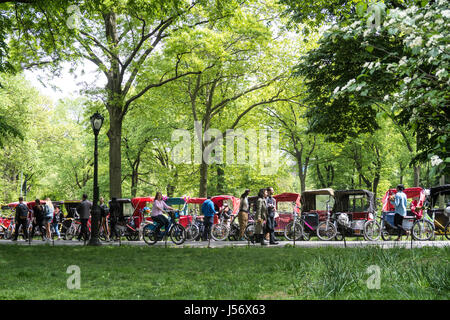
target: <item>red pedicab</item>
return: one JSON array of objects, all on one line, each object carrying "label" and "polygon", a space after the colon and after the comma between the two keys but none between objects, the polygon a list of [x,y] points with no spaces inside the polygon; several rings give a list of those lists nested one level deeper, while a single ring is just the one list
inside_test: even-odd
[{"label": "red pedicab", "polygon": [[211,197],[211,201],[215,204],[215,210],[218,211],[226,203],[231,210],[231,221],[226,224],[222,216],[219,220],[218,214],[214,216],[214,224],[211,229],[211,237],[216,240],[220,241],[225,239],[230,236],[230,240],[236,240],[239,235],[239,225],[237,221],[237,214],[239,210],[240,203],[240,199],[230,195],[221,195],[217,196]]},{"label": "red pedicab", "polygon": [[[423,209],[425,198],[425,194],[423,189],[419,187],[415,187],[413,188],[407,188],[402,191],[407,195],[407,199],[412,199],[418,202],[417,203],[411,202],[407,205],[411,207],[411,209],[407,211],[407,215],[403,218],[402,227],[402,235],[406,234],[406,231],[410,231],[414,240],[428,240],[432,238],[434,233],[434,228],[432,223],[428,220],[423,218]],[[379,224],[379,234],[373,233],[373,236],[368,240],[379,240],[380,234],[384,241],[391,240],[394,235],[398,234],[398,229],[394,224],[395,206],[390,201],[390,197],[398,192],[396,189],[390,189],[385,194],[382,200],[383,205],[382,210],[382,214],[380,222],[374,220],[368,223]]]},{"label": "red pedicab", "polygon": [[133,219],[136,226],[138,226],[139,234],[139,239],[143,240],[142,232],[143,228],[152,221],[149,210],[150,210],[149,205],[154,201],[154,197],[137,197],[131,199],[131,203],[133,208]]},{"label": "red pedicab", "polygon": [[5,239],[9,239],[11,238],[13,233],[12,234],[13,227],[14,213],[11,208],[7,205],[5,205],[1,207],[2,213],[0,217],[0,237]]},{"label": "red pedicab", "polygon": [[280,235],[284,235],[288,240],[292,239],[291,233],[294,233],[289,231],[293,231],[292,227],[294,223],[295,217],[300,213],[301,201],[300,203],[301,195],[297,193],[281,193],[283,194],[274,195],[273,197],[276,201],[276,210],[277,214],[275,218],[276,225],[275,230],[275,234]]},{"label": "red pedicab", "polygon": [[198,214],[201,213],[201,206],[207,198],[193,198],[187,197],[186,202],[187,206],[187,215],[181,216],[179,220],[180,224],[184,226],[186,231],[186,240],[200,240],[203,232],[204,225],[203,224],[203,216]]}]

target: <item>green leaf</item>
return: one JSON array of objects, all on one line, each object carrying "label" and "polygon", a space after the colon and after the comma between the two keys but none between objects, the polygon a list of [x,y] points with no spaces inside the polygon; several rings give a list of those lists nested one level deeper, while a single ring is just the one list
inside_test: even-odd
[{"label": "green leaf", "polygon": [[367,46],[366,49],[370,54],[374,49],[374,47],[372,46]]}]

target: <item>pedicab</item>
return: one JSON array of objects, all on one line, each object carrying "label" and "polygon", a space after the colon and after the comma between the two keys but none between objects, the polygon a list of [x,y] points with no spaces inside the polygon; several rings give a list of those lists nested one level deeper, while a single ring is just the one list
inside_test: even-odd
[{"label": "pedicab", "polygon": [[[364,189],[360,189],[356,190],[338,190],[334,191],[335,201],[332,212],[332,219],[335,223],[337,230],[337,235],[334,239],[341,240],[343,236],[350,237],[360,237],[365,235],[364,228],[367,222],[373,220],[375,215],[375,206],[374,193]],[[373,232],[372,228],[367,230]]]},{"label": "pedicab", "polygon": [[[288,240],[292,240],[294,236],[294,220],[296,220],[300,212],[301,202],[301,195],[297,193],[281,193],[283,194],[274,195],[273,197],[276,201],[276,210],[277,214],[275,218],[275,235],[284,235]],[[302,234],[301,230],[295,230],[296,237],[297,239],[297,234],[300,238]]]},{"label": "pedicab", "polygon": [[13,211],[11,209],[8,205],[3,205],[2,207],[1,205],[0,226],[0,238],[9,239],[10,239],[12,235],[10,231],[12,227],[12,225],[11,225],[14,215]]},{"label": "pedicab", "polygon": [[220,220],[218,215],[214,215],[214,224],[211,229],[211,234],[212,238],[219,241],[227,239],[227,237],[231,236],[230,239],[237,239],[239,232],[239,226],[236,220],[237,214],[239,210],[240,203],[240,199],[230,195],[220,195],[211,197],[211,200],[214,204],[216,212],[218,212],[224,206],[225,202],[231,210],[231,219],[227,223],[221,218]]},{"label": "pedicab", "polygon": [[[407,198],[412,200],[408,205],[411,209],[407,210],[407,214],[403,218],[401,229],[401,235],[406,235],[410,232],[414,240],[430,240],[434,234],[434,228],[432,223],[427,219],[423,217],[423,209],[425,198],[425,193],[423,189],[419,187],[414,187],[412,188],[407,188],[402,191],[406,194]],[[395,235],[398,235],[398,228],[394,225],[395,205],[391,203],[391,197],[397,193],[397,189],[391,189],[387,191],[382,199],[382,214],[380,222],[373,220],[366,225],[376,224],[371,230],[379,230],[378,234],[375,232],[366,235],[366,239],[374,241],[379,239],[380,235],[384,241],[392,240]]]},{"label": "pedicab", "polygon": [[[119,219],[116,225],[116,233],[118,233],[120,238],[121,237],[125,236],[128,241],[135,241],[139,240],[140,236],[140,223],[141,221],[139,215],[135,215],[136,210],[132,202],[132,199],[126,198],[120,198],[116,200],[119,205]],[[101,240],[106,240],[106,235],[103,235],[104,239]],[[109,203],[111,206],[111,199]]]},{"label": "pedicab", "polygon": [[133,217],[136,226],[139,226],[139,239],[142,239],[142,230],[144,226],[152,221],[151,217],[150,204],[154,201],[154,197],[137,197],[131,199],[131,203],[133,208]]},{"label": "pedicab", "polygon": [[450,184],[445,184],[447,185],[438,186],[430,188],[428,192],[425,203],[426,212],[431,221],[434,221],[435,235],[444,235],[449,241],[450,239]]},{"label": "pedicab", "polygon": [[[16,221],[15,220],[15,212],[16,208],[19,203],[20,202],[12,202],[7,205],[9,209],[11,212],[11,219],[9,220],[9,224],[7,229],[5,235],[7,239],[11,239],[13,237],[15,230]],[[24,202],[27,206],[28,210],[27,221],[27,228],[28,230],[31,223],[32,215],[32,214],[27,204],[28,203],[24,201]],[[25,236],[23,232],[22,227],[20,228],[18,236],[22,236],[25,240]]]},{"label": "pedicab", "polygon": [[330,188],[321,189],[304,191],[301,195],[301,215],[297,225],[300,225],[299,230],[304,233],[300,236],[304,240],[309,240],[312,235],[317,235],[320,240],[328,241],[333,239],[337,234],[337,230],[335,225],[331,219],[331,209],[334,205],[334,190]]},{"label": "pedicab", "polygon": [[201,240],[201,235],[204,229],[203,220],[203,216],[199,214],[201,211],[201,206],[206,199],[207,198],[196,198],[186,197],[186,202],[187,204],[186,209],[187,215],[180,217],[180,224],[184,226],[186,230],[186,240]]}]

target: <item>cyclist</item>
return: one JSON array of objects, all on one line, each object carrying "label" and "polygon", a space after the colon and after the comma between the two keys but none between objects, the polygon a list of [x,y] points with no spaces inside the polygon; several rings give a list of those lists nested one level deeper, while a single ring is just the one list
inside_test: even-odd
[{"label": "cyclist", "polygon": [[201,207],[201,210],[204,216],[204,227],[203,234],[202,236],[203,240],[208,241],[209,238],[211,233],[211,228],[214,222],[214,216],[216,213],[214,206],[214,204],[212,201],[210,196],[208,196],[206,201],[204,201]]},{"label": "cyclist", "polygon": [[169,222],[167,218],[163,215],[164,210],[171,210],[173,211],[174,209],[166,204],[163,199],[162,196],[161,192],[158,191],[155,196],[154,204],[153,204],[151,217],[152,215],[152,220],[158,223],[155,233],[158,235],[161,228],[164,224],[166,232],[168,231],[169,226]]}]

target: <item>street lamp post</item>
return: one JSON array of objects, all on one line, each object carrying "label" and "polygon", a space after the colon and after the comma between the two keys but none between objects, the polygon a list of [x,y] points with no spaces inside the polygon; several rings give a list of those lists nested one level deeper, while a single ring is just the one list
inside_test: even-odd
[{"label": "street lamp post", "polygon": [[104,121],[104,117],[97,112],[90,118],[91,125],[95,136],[94,163],[94,176],[93,199],[92,215],[91,232],[91,238],[88,245],[97,246],[101,245],[101,242],[99,240],[99,232],[100,212],[100,208],[98,205],[99,198],[98,175],[98,135]]}]

